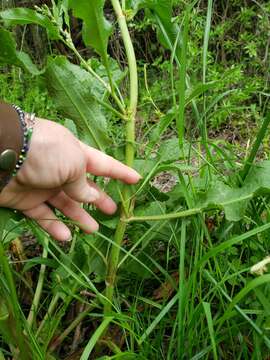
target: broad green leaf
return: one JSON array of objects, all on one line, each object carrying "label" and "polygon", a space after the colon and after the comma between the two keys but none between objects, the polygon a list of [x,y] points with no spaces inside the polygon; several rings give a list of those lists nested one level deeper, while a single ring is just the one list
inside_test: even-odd
[{"label": "broad green leaf", "polygon": [[[112,217],[107,215],[107,216],[101,212],[95,211],[97,212],[92,212],[91,214],[99,224],[103,225],[107,228],[111,230],[115,230],[120,220],[120,216],[118,215]],[[104,227],[102,230],[103,234],[105,232]]]},{"label": "broad green leaf", "polygon": [[[177,35],[179,31],[179,27],[173,22],[173,0],[135,0],[131,3],[136,12],[137,11],[142,8],[149,9],[153,16],[153,20],[156,24],[158,28],[158,35],[159,39],[163,46],[168,48],[173,47],[175,42],[177,38]],[[169,47],[169,42],[171,45]]]},{"label": "broad green leaf", "polygon": [[156,13],[162,21],[162,22],[166,28],[170,29],[172,22],[172,1],[170,0],[143,0],[140,5],[137,6],[139,7],[143,7],[141,6],[147,7]]},{"label": "broad green leaf", "polygon": [[16,214],[11,210],[4,208],[0,208],[0,241],[2,241],[2,239],[3,235],[8,223],[10,220],[15,218],[16,216]]},{"label": "broad green leaf", "polygon": [[246,198],[248,195],[245,188],[232,188],[222,182],[216,181],[211,187],[208,191],[200,204],[201,207],[207,209],[213,207],[219,207],[224,209],[225,214],[226,218],[230,221],[238,221],[244,216],[247,205],[252,196],[250,193],[250,198]]},{"label": "broad green leaf", "polygon": [[73,120],[76,126],[80,139],[88,144],[104,151],[109,144],[109,139],[107,133],[107,126],[105,117],[100,106],[97,102],[93,89],[96,81],[89,73],[78,66],[70,63],[65,57],[59,56],[50,60],[45,75],[46,75],[47,85],[51,95],[55,100],[57,106],[64,116]]},{"label": "broad green leaf", "polygon": [[16,43],[13,37],[12,33],[0,27],[0,65],[12,65],[20,67],[23,67],[31,73],[31,74],[36,75],[40,74],[40,72],[36,66],[32,61],[29,56],[29,55],[21,51],[16,51]]},{"label": "broad green leaf", "polygon": [[[224,210],[225,216],[229,221],[240,221],[244,216],[250,201],[253,197],[268,195],[270,194],[270,161],[268,160],[253,166],[246,179],[242,187],[232,187],[220,181],[215,181],[207,191],[203,195],[200,193],[197,198],[196,207],[186,210],[184,210],[174,213],[156,216],[153,214],[145,217],[144,221],[147,221],[182,218],[205,212],[211,210],[221,209]],[[180,193],[179,199],[182,195]]]},{"label": "broad green leaf", "polygon": [[127,6],[132,8],[136,13],[139,9],[144,8],[148,8],[152,10],[158,14],[163,18],[166,19],[166,22],[171,22],[172,14],[172,0],[131,0],[127,1]]},{"label": "broad green leaf", "polygon": [[[98,280],[100,279],[104,280],[106,270],[106,266],[104,262],[106,251],[107,253],[107,245],[104,239],[100,238],[98,235],[94,236],[84,234],[79,238],[77,239],[75,248],[69,255],[63,254],[61,256],[61,264],[52,274],[52,279],[54,283],[54,291],[61,292],[63,297],[71,289],[75,279],[71,276],[72,272],[77,273],[78,278],[82,275],[77,272],[78,267],[86,276],[90,276],[90,274],[95,274]],[[77,286],[81,285],[78,282]]]},{"label": "broad green leaf", "polygon": [[[126,73],[121,70],[117,61],[111,58],[106,59],[108,60],[106,64],[107,68],[103,65],[100,59],[92,57],[87,62],[94,71],[105,83],[109,84],[108,74],[109,72],[113,82],[119,86],[121,82],[125,77]],[[99,81],[93,81],[92,93],[99,99],[102,99],[102,101],[106,101],[109,97],[109,93],[104,85]],[[106,111],[106,117],[110,117],[112,115],[110,111]],[[116,154],[109,154],[113,156]],[[124,161],[124,156],[123,159]]]},{"label": "broad green leaf", "polygon": [[23,231],[25,230],[24,223],[23,219],[24,219],[22,214],[8,209],[4,209],[5,211],[9,211],[10,213],[10,218],[5,227],[3,235],[4,241],[4,247],[8,246],[8,244],[19,237],[23,235]]},{"label": "broad green leaf", "polygon": [[148,160],[140,159],[135,159],[134,164],[134,166],[135,170],[139,172],[143,178],[147,177],[148,174],[153,172],[156,167],[157,167],[158,159],[146,159]]},{"label": "broad green leaf", "polygon": [[230,221],[239,221],[244,216],[249,202],[254,197],[269,194],[270,192],[270,161],[267,160],[253,166],[249,173],[243,186],[233,188],[219,181],[215,182],[202,198],[198,205],[202,208],[205,209],[213,207],[219,207],[224,209],[226,218]]},{"label": "broad green leaf", "polygon": [[140,8],[142,8],[144,3],[145,3],[145,0],[126,0],[126,11],[131,18],[132,18],[136,15]]},{"label": "broad green leaf", "polygon": [[270,188],[270,160],[266,160],[259,163],[253,165],[246,178],[243,188],[246,188],[248,192],[249,191],[257,192],[264,189],[268,191]]},{"label": "broad green leaf", "polygon": [[41,26],[47,30],[48,35],[50,39],[55,40],[60,39],[60,35],[57,26],[55,26],[49,18],[42,14],[34,10],[26,8],[18,7],[19,8],[14,8],[6,10],[0,12],[0,17],[4,20],[7,25],[15,25],[36,24]]},{"label": "broad green leaf", "polygon": [[[120,67],[118,62],[114,59],[110,57],[108,58],[107,67],[107,68],[101,63],[99,59],[93,57],[87,61],[89,62],[89,63],[92,69],[107,83],[109,83],[108,74],[108,68],[111,75],[112,81],[118,85],[120,85],[121,82],[125,77],[127,73],[126,71],[122,71]],[[99,91],[102,95],[103,96],[108,93],[107,91],[102,84],[99,83],[100,90]]]},{"label": "broad green leaf", "polygon": [[24,68],[28,71],[33,75],[39,75],[43,72],[41,71],[40,71],[32,61],[30,57],[27,53],[20,51],[20,52],[18,51],[16,52],[18,60]]},{"label": "broad green leaf", "polygon": [[[156,215],[160,215],[165,214],[166,210],[166,207],[164,203],[157,201],[153,201],[155,202],[148,203],[146,206],[145,204],[137,207],[134,211],[134,215],[137,216],[146,216],[155,214]],[[151,221],[147,222],[151,225],[152,223]]]},{"label": "broad green leaf", "polygon": [[[179,139],[175,137],[165,141],[163,141],[159,149],[158,153],[160,162],[163,163],[171,163],[180,159],[183,158],[183,154],[180,152],[179,143]],[[184,144],[184,148],[185,156],[188,156],[189,150],[189,146],[188,144]]]},{"label": "broad green leaf", "polygon": [[108,62],[107,61],[107,52],[108,40],[112,30],[111,24],[105,19],[103,10],[104,6],[105,0],[97,0],[93,1],[85,0],[70,0],[69,6],[73,9],[74,16],[75,16],[83,20],[83,31],[82,29],[84,43],[88,46],[91,46],[102,58],[104,63]]}]

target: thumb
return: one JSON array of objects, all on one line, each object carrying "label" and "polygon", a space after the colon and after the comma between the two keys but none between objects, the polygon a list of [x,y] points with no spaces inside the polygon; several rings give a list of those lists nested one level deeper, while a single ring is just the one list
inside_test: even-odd
[{"label": "thumb", "polygon": [[85,175],[80,177],[74,181],[63,186],[63,191],[71,198],[76,201],[86,203],[94,202],[98,200],[100,195],[99,194],[99,193],[94,187],[90,186]]}]

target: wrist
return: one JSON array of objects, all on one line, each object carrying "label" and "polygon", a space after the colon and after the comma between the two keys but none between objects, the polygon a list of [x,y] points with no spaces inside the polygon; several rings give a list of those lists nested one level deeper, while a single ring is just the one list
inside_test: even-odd
[{"label": "wrist", "polygon": [[0,102],[0,192],[7,183],[8,183],[19,159],[20,153],[23,147],[24,141],[24,133],[23,129],[18,112],[16,110],[13,106],[2,102]]},{"label": "wrist", "polygon": [[12,175],[15,176],[21,167],[25,160],[28,152],[32,135],[34,124],[35,118],[35,114],[31,114],[23,112],[18,106],[14,105],[14,109],[16,110],[19,117],[20,122],[22,131],[23,131],[23,145],[22,147],[14,169]]},{"label": "wrist", "polygon": [[36,118],[35,113],[29,113],[25,112],[24,114],[25,116],[24,120],[27,127],[27,129],[33,129],[36,121]]},{"label": "wrist", "polygon": [[34,119],[34,115],[24,113],[19,107],[0,102],[0,193],[7,184],[8,184],[12,177],[15,176],[25,160],[28,150],[33,129]]}]

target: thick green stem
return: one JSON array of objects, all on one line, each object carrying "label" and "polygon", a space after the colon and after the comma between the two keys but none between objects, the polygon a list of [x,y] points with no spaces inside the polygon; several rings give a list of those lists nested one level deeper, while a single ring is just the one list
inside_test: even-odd
[{"label": "thick green stem", "polygon": [[126,161],[127,165],[132,166],[134,159],[134,153],[135,131],[135,120],[137,108],[138,98],[138,78],[137,65],[135,53],[131,38],[129,32],[125,16],[123,13],[119,0],[111,0],[114,10],[117,16],[118,23],[120,28],[127,56],[130,75],[130,100],[128,112],[128,117],[126,131]]},{"label": "thick green stem", "polygon": [[111,311],[112,307],[112,303],[117,271],[119,259],[119,246],[121,246],[125,232],[127,224],[125,222],[121,221],[120,221],[117,227],[114,240],[115,246],[113,245],[111,250],[110,257],[106,279],[106,292],[105,292],[107,300],[104,307],[104,315],[107,316]]},{"label": "thick green stem", "polygon": [[154,221],[169,220],[171,220],[179,218],[184,218],[202,213],[204,209],[200,208],[196,208],[192,209],[184,210],[180,212],[170,213],[162,215],[158,215],[140,216],[134,216],[127,219],[124,220],[129,223],[134,222]]},{"label": "thick green stem", "polygon": [[224,208],[226,206],[243,201],[252,199],[252,198],[254,194],[250,193],[241,197],[220,203],[221,204],[214,205],[210,207],[206,206],[207,207],[195,208],[181,211],[181,212],[170,213],[162,215],[137,216],[132,216],[128,218],[122,219],[124,221],[128,223],[135,222],[153,221],[170,220],[181,218],[184,218],[195,215],[200,214],[207,211],[216,210]]},{"label": "thick green stem", "polygon": [[[122,10],[119,0],[111,0],[112,5],[116,14],[118,22],[121,32],[127,56],[130,76],[130,98],[129,107],[127,112],[126,135],[126,164],[129,166],[133,166],[134,159],[135,129],[135,122],[138,99],[138,78],[136,58],[131,38],[129,32],[125,16]],[[128,188],[125,188],[123,192],[123,200],[121,212],[121,219],[117,227],[115,235],[115,246],[113,245],[111,250],[106,279],[106,296],[107,300],[104,307],[104,315],[106,316],[111,312],[113,296],[115,285],[121,244],[122,244],[127,225],[126,218],[129,217],[132,211],[132,205]]]}]

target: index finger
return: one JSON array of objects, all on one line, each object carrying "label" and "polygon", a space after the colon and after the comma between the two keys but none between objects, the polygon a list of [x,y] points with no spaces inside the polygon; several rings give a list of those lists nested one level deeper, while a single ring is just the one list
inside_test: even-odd
[{"label": "index finger", "polygon": [[88,146],[80,141],[80,144],[86,156],[87,162],[87,172],[97,176],[102,176],[120,180],[128,184],[134,184],[138,182],[141,178],[141,177],[136,171],[110,156],[109,156],[102,152],[98,150]]}]

